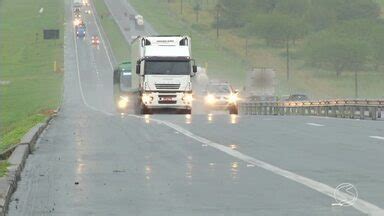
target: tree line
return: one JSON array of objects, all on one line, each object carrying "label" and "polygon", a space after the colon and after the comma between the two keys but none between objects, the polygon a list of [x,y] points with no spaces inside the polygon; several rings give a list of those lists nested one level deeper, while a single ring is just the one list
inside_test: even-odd
[{"label": "tree line", "polygon": [[379,70],[384,64],[384,23],[381,17],[381,6],[374,0],[235,0],[219,0],[216,8],[220,15],[213,25],[218,28],[237,29],[243,36],[263,38],[268,46],[284,46],[287,51],[287,72],[289,72],[289,64],[290,47],[297,45],[298,55],[302,57],[308,66],[335,71],[338,76],[345,71],[358,71]]}]

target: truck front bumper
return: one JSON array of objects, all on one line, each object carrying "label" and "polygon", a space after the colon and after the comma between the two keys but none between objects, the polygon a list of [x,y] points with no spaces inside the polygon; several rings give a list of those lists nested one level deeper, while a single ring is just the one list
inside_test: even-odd
[{"label": "truck front bumper", "polygon": [[147,92],[142,94],[142,101],[145,106],[150,109],[191,109],[192,107],[192,94],[187,92]]}]

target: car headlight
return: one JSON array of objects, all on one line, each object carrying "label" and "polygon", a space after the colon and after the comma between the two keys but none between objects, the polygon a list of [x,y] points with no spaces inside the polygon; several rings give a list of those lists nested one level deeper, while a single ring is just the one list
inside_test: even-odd
[{"label": "car headlight", "polygon": [[75,21],[73,22],[75,26],[79,25],[80,21],[76,19],[77,20],[73,20]]},{"label": "car headlight", "polygon": [[123,109],[127,107],[128,105],[129,100],[128,97],[124,97],[120,96],[120,99],[118,103],[118,107],[121,109]]},{"label": "car headlight", "polygon": [[183,98],[183,102],[184,101],[187,103],[192,103],[193,99],[193,98],[192,94],[185,94]]},{"label": "car headlight", "polygon": [[145,104],[149,103],[153,101],[153,97],[147,94],[143,94],[142,97],[142,102]]},{"label": "car headlight", "polygon": [[210,94],[208,94],[205,98],[205,102],[208,104],[214,104],[216,100],[214,95]]},{"label": "car headlight", "polygon": [[230,96],[229,94],[228,101],[230,103],[236,103],[238,100],[238,96],[235,94],[231,94]]}]

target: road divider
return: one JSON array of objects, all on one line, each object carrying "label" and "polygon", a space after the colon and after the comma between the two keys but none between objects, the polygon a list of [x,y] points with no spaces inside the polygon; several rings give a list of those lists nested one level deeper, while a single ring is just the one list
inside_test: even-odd
[{"label": "road divider", "polygon": [[284,101],[278,102],[244,102],[239,104],[239,109],[242,114],[249,115],[292,115],[315,116],[322,116],[339,118],[362,119],[368,119],[375,120],[383,118],[382,113],[384,110],[384,100],[320,100],[318,101],[311,101],[289,102]]}]

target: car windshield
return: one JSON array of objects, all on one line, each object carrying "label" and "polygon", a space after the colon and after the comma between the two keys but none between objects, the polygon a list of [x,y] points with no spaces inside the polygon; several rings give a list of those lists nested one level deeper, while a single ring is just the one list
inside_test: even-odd
[{"label": "car windshield", "polygon": [[231,93],[231,89],[229,85],[210,85],[209,87],[208,85],[207,91],[210,93],[224,94],[228,94]]},{"label": "car windshield", "polygon": [[145,64],[145,74],[152,75],[189,75],[191,70],[190,62],[188,61],[156,61],[150,60],[152,61],[146,61]]}]

